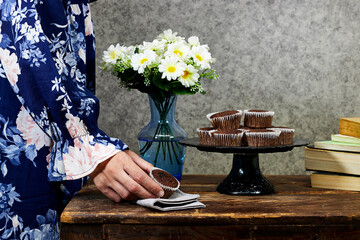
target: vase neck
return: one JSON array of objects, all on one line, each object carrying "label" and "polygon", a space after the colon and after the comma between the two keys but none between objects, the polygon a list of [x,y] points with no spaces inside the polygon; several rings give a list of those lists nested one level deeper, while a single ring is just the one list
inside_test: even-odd
[{"label": "vase neck", "polygon": [[175,95],[170,95],[166,97],[162,100],[156,99],[153,95],[149,94],[148,93],[151,111],[151,121],[160,122],[158,123],[170,122],[175,121],[175,111],[177,96]]}]

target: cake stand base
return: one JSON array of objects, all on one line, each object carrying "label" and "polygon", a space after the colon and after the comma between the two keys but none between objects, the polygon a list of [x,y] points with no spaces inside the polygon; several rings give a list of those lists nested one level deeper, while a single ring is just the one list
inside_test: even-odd
[{"label": "cake stand base", "polygon": [[263,195],[270,194],[274,193],[274,188],[272,184],[263,176],[259,167],[259,158],[258,153],[237,153],[233,155],[233,163],[232,168],[229,174],[218,186],[216,190],[220,193],[224,194],[237,195]]},{"label": "cake stand base", "polygon": [[233,195],[262,195],[274,193],[274,186],[263,176],[259,167],[259,153],[267,153],[286,152],[291,150],[295,147],[301,147],[309,144],[309,141],[305,139],[293,139],[292,145],[267,146],[259,147],[239,146],[241,147],[215,146],[211,146],[201,145],[198,138],[188,138],[180,141],[180,143],[186,146],[195,147],[200,151],[224,153],[233,153],[233,166],[228,176],[218,185],[217,190],[219,193]]}]

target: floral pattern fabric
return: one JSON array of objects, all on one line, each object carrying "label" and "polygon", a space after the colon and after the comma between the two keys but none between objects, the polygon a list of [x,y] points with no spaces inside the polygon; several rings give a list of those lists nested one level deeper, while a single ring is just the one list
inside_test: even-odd
[{"label": "floral pattern fabric", "polygon": [[59,216],[64,206],[82,186],[88,174],[92,172],[100,162],[127,148],[121,140],[107,136],[97,125],[100,104],[95,96],[95,48],[94,35],[88,0],[0,0],[0,239],[59,239]]}]

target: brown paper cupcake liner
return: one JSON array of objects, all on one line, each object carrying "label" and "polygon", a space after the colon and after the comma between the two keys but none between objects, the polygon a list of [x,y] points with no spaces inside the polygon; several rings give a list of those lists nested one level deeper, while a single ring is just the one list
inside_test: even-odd
[{"label": "brown paper cupcake liner", "polygon": [[199,141],[201,145],[205,145],[210,146],[215,145],[214,139],[212,137],[212,133],[216,131],[216,130],[211,127],[206,127],[204,128],[198,128],[197,131],[199,137]]},{"label": "brown paper cupcake liner", "polygon": [[[168,198],[180,187],[180,183],[176,178],[166,171],[160,168],[154,167],[150,170],[150,171],[149,175],[157,184],[161,186],[164,191],[164,196],[161,198]],[[165,185],[156,178],[153,174],[154,170],[155,171],[158,170],[167,178],[172,181],[175,181],[177,185],[176,187],[172,187]]]},{"label": "brown paper cupcake liner", "polygon": [[241,145],[244,146],[248,146],[247,139],[245,135],[245,131],[246,132],[254,129],[246,127],[244,126],[242,126],[238,129],[244,131],[244,136],[242,137],[242,141]]},{"label": "brown paper cupcake liner", "polygon": [[272,121],[274,114],[274,112],[273,111],[261,110],[244,110],[244,125],[245,127],[256,128],[264,128],[271,127],[272,125]]},{"label": "brown paper cupcake liner", "polygon": [[257,131],[249,131],[245,132],[245,134],[248,146],[253,147],[271,146],[275,146],[279,145],[278,143],[280,134],[281,132],[280,131],[264,130],[261,130]]},{"label": "brown paper cupcake liner", "polygon": [[267,128],[267,129],[275,131],[280,131],[281,133],[279,137],[279,145],[292,145],[293,141],[294,133],[295,133],[295,129],[284,127],[270,127],[272,128]]},{"label": "brown paper cupcake liner", "polygon": [[242,139],[244,135],[244,131],[240,130],[218,130],[220,131],[215,131],[212,135],[212,136],[215,140],[215,144],[219,146],[241,146],[242,144]]},{"label": "brown paper cupcake liner", "polygon": [[225,130],[238,129],[241,125],[242,110],[228,110],[228,111],[216,112],[208,114],[207,113],[207,117],[211,123],[213,127],[213,128],[218,129]]}]

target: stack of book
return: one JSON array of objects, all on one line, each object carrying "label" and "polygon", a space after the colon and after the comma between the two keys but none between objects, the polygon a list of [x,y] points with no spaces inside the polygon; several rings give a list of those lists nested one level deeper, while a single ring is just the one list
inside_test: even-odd
[{"label": "stack of book", "polygon": [[312,171],[311,176],[311,183],[312,187],[334,189],[360,191],[360,117],[358,118],[341,118],[339,124],[339,134],[335,134],[331,136],[331,141],[315,141],[313,146],[307,146],[305,149],[305,165],[306,169]]}]

